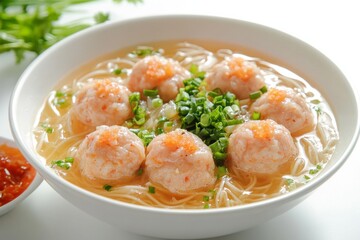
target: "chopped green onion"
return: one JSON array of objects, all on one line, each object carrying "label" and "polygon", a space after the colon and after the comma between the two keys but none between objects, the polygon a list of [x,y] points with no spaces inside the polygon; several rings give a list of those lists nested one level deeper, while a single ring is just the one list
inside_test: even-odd
[{"label": "chopped green onion", "polygon": [[181,115],[185,115],[189,113],[190,109],[189,107],[183,106],[179,108],[179,111]]},{"label": "chopped green onion", "polygon": [[168,119],[167,117],[163,116],[158,119],[158,123],[166,122]]},{"label": "chopped green onion", "polygon": [[157,108],[162,106],[163,104],[163,100],[160,98],[153,98],[151,103],[153,108]]},{"label": "chopped green onion", "polygon": [[122,73],[122,69],[118,68],[116,69],[115,69],[111,72],[116,75],[120,75]]},{"label": "chopped green onion", "polygon": [[294,183],[294,180],[289,178],[285,180],[286,185],[289,186]]},{"label": "chopped green onion", "polygon": [[137,176],[141,176],[142,175],[144,170],[142,169],[144,168],[139,168],[137,172],[136,173]]},{"label": "chopped green onion", "polygon": [[262,93],[260,92],[262,91],[257,91],[250,93],[250,99],[254,100],[260,97]]},{"label": "chopped green onion", "polygon": [[219,141],[214,142],[213,144],[209,145],[209,146],[213,153],[216,152],[217,152],[221,151],[222,147]]},{"label": "chopped green onion", "polygon": [[138,92],[133,92],[129,97],[130,106],[132,107],[132,110],[134,114],[133,120],[131,121],[139,126],[143,125],[146,121],[146,110],[144,107],[140,106],[140,93]]},{"label": "chopped green onion", "polygon": [[140,129],[138,129],[130,128],[129,130],[135,134],[138,135],[140,133]]},{"label": "chopped green onion", "polygon": [[[227,126],[239,124],[244,122],[244,120],[240,118],[241,110],[239,106],[239,102],[234,94],[230,92],[222,93],[220,89],[215,89],[207,93],[204,89],[204,84],[202,84],[202,80],[198,78],[190,78],[183,81],[184,85],[180,90],[175,100],[177,112],[181,122],[181,128],[185,129],[197,135],[211,148],[214,159],[217,166],[222,166],[226,157],[227,147],[227,137],[229,133],[225,129]],[[220,138],[225,138],[226,145],[218,142]],[[196,68],[193,65],[194,72]]]},{"label": "chopped green onion", "polygon": [[204,209],[209,209],[210,208],[210,204],[209,203],[205,203],[204,205]]},{"label": "chopped green onion", "polygon": [[322,109],[318,106],[313,106],[313,108],[316,112],[317,114],[321,114],[322,113]]},{"label": "chopped green onion", "polygon": [[54,128],[50,127],[50,124],[46,123],[42,123],[41,126],[44,130],[45,132],[50,134],[54,132]]},{"label": "chopped green onion", "polygon": [[210,196],[206,195],[204,196],[203,197],[203,201],[208,202],[210,200]]},{"label": "chopped green onion", "polygon": [[59,160],[52,161],[52,167],[56,166],[62,168],[66,170],[70,169],[70,168],[72,165],[74,161],[74,158],[72,157],[66,157],[66,158]]},{"label": "chopped green onion", "polygon": [[164,123],[164,127],[169,128],[173,126],[173,122],[172,121],[168,121]]},{"label": "chopped green onion", "polygon": [[195,118],[193,114],[188,114],[184,117],[183,121],[187,124],[191,124],[195,119]]},{"label": "chopped green onion", "polygon": [[109,191],[111,190],[112,186],[107,184],[106,183],[103,187],[104,190]]},{"label": "chopped green onion", "polygon": [[316,168],[311,169],[309,170],[309,174],[314,175],[318,173],[322,168],[321,165],[317,165]]},{"label": "chopped green onion", "polygon": [[158,127],[157,129],[156,127],[155,134],[157,135],[161,134],[165,132],[163,128]]},{"label": "chopped green onion", "polygon": [[253,120],[260,120],[261,116],[261,113],[260,112],[256,112],[256,111],[252,113],[251,118]]},{"label": "chopped green onion", "polygon": [[139,48],[135,50],[131,53],[139,57],[143,57],[151,55],[154,55],[160,52],[158,51],[156,51],[151,48]]},{"label": "chopped green onion", "polygon": [[130,103],[138,103],[136,102],[140,101],[140,93],[138,92],[134,92],[130,94],[129,99]]},{"label": "chopped green onion", "polygon": [[225,95],[225,99],[228,101],[226,102],[233,103],[236,98],[235,94],[231,93],[232,92],[227,92]]},{"label": "chopped green onion", "polygon": [[204,127],[206,127],[210,125],[211,121],[210,115],[205,113],[201,115],[200,120],[200,124]]},{"label": "chopped green onion", "polygon": [[155,194],[156,190],[154,186],[149,186],[148,188],[148,192],[151,194]]},{"label": "chopped green onion", "polygon": [[234,119],[230,120],[227,120],[226,123],[227,126],[235,125],[243,123],[245,121],[242,119]]},{"label": "chopped green onion", "polygon": [[216,160],[220,161],[225,160],[225,159],[227,155],[226,153],[219,152],[215,152],[214,156],[215,160]]},{"label": "chopped green onion", "polygon": [[126,126],[129,128],[133,127],[133,125],[134,125],[132,120],[129,120],[125,121]]},{"label": "chopped green onion", "polygon": [[158,94],[158,90],[156,89],[151,90],[147,89],[144,89],[143,92],[144,95],[150,97],[156,97]]},{"label": "chopped green onion", "polygon": [[266,93],[267,91],[267,86],[265,85],[261,88],[260,89],[261,93]]},{"label": "chopped green onion", "polygon": [[214,198],[216,194],[216,190],[212,189],[208,191],[210,193],[210,197],[213,198]]},{"label": "chopped green onion", "polygon": [[67,163],[73,163],[74,162],[74,158],[72,157],[67,157],[63,160]]},{"label": "chopped green onion", "polygon": [[53,104],[57,107],[64,108],[68,107],[71,103],[72,93],[59,91],[56,91],[54,101],[53,99]]},{"label": "chopped green onion", "polygon": [[310,101],[312,102],[310,103],[315,104],[319,104],[322,102],[318,99],[315,99]]},{"label": "chopped green onion", "polygon": [[308,175],[304,175],[305,180],[310,180],[310,177]]},{"label": "chopped green onion", "polygon": [[221,137],[221,139],[220,137],[218,141],[222,147],[226,148],[228,146],[229,142],[228,138],[224,137]]},{"label": "chopped green onion", "polygon": [[155,133],[153,132],[149,132],[149,131],[145,129],[146,130],[142,130],[136,129],[136,131],[133,130],[133,129],[129,129],[133,132],[142,140],[145,146],[149,146],[147,145],[152,141],[155,136]]},{"label": "chopped green onion", "polygon": [[204,71],[199,71],[199,69],[198,65],[194,64],[191,64],[190,67],[189,72],[190,70],[190,72],[193,76],[193,77],[197,78],[204,79],[205,77],[206,72]]},{"label": "chopped green onion", "polygon": [[139,117],[139,119],[136,119],[135,117],[134,121],[136,124],[140,126],[144,124],[146,121],[145,117]]},{"label": "chopped green onion", "polygon": [[218,166],[217,173],[217,177],[218,179],[222,177],[227,174],[227,170],[225,166],[220,166],[219,168]]}]

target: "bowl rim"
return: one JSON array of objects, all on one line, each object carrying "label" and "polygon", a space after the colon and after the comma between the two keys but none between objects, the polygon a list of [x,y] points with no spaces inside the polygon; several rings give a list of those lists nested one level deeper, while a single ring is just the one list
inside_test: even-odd
[{"label": "bowl rim", "polygon": [[[29,186],[18,196],[14,199],[0,207],[0,216],[1,216],[7,213],[32,194],[39,186],[42,183],[43,179],[36,170],[36,172],[35,176]],[[0,145],[4,144],[10,147],[18,148],[21,151],[15,142],[15,141],[5,137],[0,136]],[[26,159],[29,163],[31,162]]]},{"label": "bowl rim", "polygon": [[[125,25],[129,23],[157,20],[183,20],[186,18],[216,21],[239,23],[251,26],[260,30],[270,31],[274,33],[284,35],[293,41],[302,44],[321,55],[331,63],[333,62],[318,50],[305,42],[289,34],[271,27],[248,21],[224,17],[205,15],[183,14],[175,14],[169,15],[165,14],[141,17],[134,17],[126,19],[117,20],[89,28],[74,34],[59,42],[45,51],[30,64],[20,77],[11,96],[10,102],[9,115],[11,130],[14,138],[18,144],[21,151],[31,162],[41,175],[47,175],[53,181],[57,182],[73,191],[84,194],[94,200],[99,201],[106,202],[113,205],[139,210],[159,213],[172,214],[194,214],[198,215],[205,214],[216,214],[222,212],[231,212],[260,207],[298,198],[306,195],[322,184],[339,170],[351,153],[354,148],[359,136],[360,125],[359,120],[359,97],[355,93],[352,84],[343,76],[351,88],[356,108],[356,123],[354,135],[338,161],[322,174],[313,179],[305,185],[298,188],[288,193],[279,195],[265,200],[253,203],[222,208],[198,209],[167,209],[137,205],[108,198],[91,192],[69,182],[48,169],[37,159],[33,159],[32,155],[28,153],[17,125],[16,107],[19,96],[24,84],[34,68],[43,61],[55,50],[64,46],[70,43],[75,39],[94,34],[100,30],[104,30],[119,25]],[[335,66],[340,73],[343,73]]]}]

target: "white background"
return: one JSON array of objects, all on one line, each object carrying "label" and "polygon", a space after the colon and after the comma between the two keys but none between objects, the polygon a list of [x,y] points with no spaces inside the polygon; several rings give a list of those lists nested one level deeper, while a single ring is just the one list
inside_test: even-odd
[{"label": "white background", "polygon": [[[360,16],[358,4],[356,0],[329,1],[247,0],[144,0],[144,3],[135,6],[127,4],[114,5],[109,1],[104,1],[100,4],[93,4],[86,7],[83,14],[93,13],[99,10],[111,12],[112,19],[123,19],[141,16],[164,14],[193,14],[212,15],[230,17],[262,24],[288,33],[310,44],[322,52],[334,62],[343,72],[354,87],[357,94],[360,87],[360,63],[359,59],[360,51]],[[360,152],[360,144],[357,144],[351,156],[345,164],[329,181],[324,184],[302,203],[286,213],[266,223],[233,235],[222,237],[221,239],[231,240],[235,239],[250,240],[270,239],[333,240],[343,239],[350,240],[360,239],[360,164],[359,160]],[[119,230],[82,212],[63,199],[44,181],[34,193],[14,210],[0,218],[0,240],[24,239],[28,240],[57,239],[114,239],[145,240],[150,238],[135,235]],[[18,78],[30,61],[30,59],[17,66],[11,53],[0,56],[0,135],[5,137],[12,138],[8,121],[8,104],[11,92]]]}]

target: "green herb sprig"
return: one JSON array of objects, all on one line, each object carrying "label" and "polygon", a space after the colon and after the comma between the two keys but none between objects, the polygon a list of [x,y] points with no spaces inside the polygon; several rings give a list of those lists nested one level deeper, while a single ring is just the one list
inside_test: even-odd
[{"label": "green herb sprig", "polygon": [[[109,14],[101,12],[94,15],[92,23],[87,19],[82,18],[65,24],[60,24],[59,21],[65,13],[69,12],[71,6],[98,1],[99,0],[66,0],[62,1],[54,0],[2,0],[0,3],[0,54],[7,52],[12,52],[15,54],[17,63],[21,62],[25,57],[25,53],[30,52],[38,55],[51,46],[63,39],[77,32],[97,24],[105,22],[109,20]],[[126,0],[130,3],[141,3],[143,0]],[[124,2],[120,0],[114,0],[114,2]]]}]

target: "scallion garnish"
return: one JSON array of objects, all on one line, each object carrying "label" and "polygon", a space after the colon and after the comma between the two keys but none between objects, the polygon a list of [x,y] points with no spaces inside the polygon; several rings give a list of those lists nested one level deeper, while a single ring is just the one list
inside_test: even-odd
[{"label": "scallion garnish", "polygon": [[107,191],[110,191],[112,187],[111,185],[105,184],[104,186],[103,184],[103,189]]},{"label": "scallion garnish", "polygon": [[52,161],[52,165],[51,165],[52,167],[56,166],[64,169],[67,170],[71,167],[74,161],[74,158],[72,157],[66,157],[66,158],[59,160]]},{"label": "scallion garnish", "polygon": [[260,120],[261,116],[261,113],[260,112],[256,112],[256,111],[252,113],[251,118],[253,120]]},{"label": "scallion garnish", "polygon": [[286,185],[289,186],[294,183],[294,180],[289,178],[285,180]]},{"label": "scallion garnish", "polygon": [[132,54],[139,57],[143,57],[151,55],[154,55],[159,53],[160,52],[151,48],[138,48],[132,52],[130,53]]},{"label": "scallion garnish", "polygon": [[147,145],[152,141],[155,136],[155,132],[144,129],[143,130],[139,129],[129,129],[133,132],[142,140],[145,146],[149,146]]},{"label": "scallion garnish", "polygon": [[72,93],[68,92],[56,91],[53,101],[53,104],[57,107],[61,108],[65,108],[69,106],[71,103]]},{"label": "scallion garnish", "polygon": [[49,125],[51,124],[47,123],[41,123],[40,127],[41,126],[43,128],[45,132],[50,134],[54,132],[54,128]]},{"label": "scallion garnish", "polygon": [[210,196],[206,195],[204,196],[203,197],[203,201],[208,202],[210,200]]},{"label": "scallion garnish", "polygon": [[[215,89],[209,92],[205,91],[201,78],[196,77],[184,80],[184,88],[181,88],[175,100],[177,106],[177,110],[181,121],[181,128],[185,129],[197,135],[209,146],[216,144],[211,147],[214,158],[216,162],[217,166],[222,166],[226,157],[226,153],[227,145],[223,146],[216,141],[222,138],[227,138],[227,134],[225,128],[232,125],[240,124],[244,121],[240,115],[240,109],[238,103],[234,94],[230,92],[222,93],[220,89]],[[193,73],[197,69],[193,66]]]},{"label": "scallion garnish", "polygon": [[321,165],[317,164],[319,165],[315,166],[317,167],[309,170],[309,174],[314,175],[318,173],[322,168]]},{"label": "scallion garnish", "polygon": [[144,89],[143,92],[144,95],[150,97],[156,97],[158,94],[158,90],[156,89],[151,90],[147,89]]},{"label": "scallion garnish", "polygon": [[221,166],[217,168],[217,175],[216,175],[218,179],[222,177],[227,174],[227,168],[225,166]]},{"label": "scallion garnish", "polygon": [[250,93],[249,98],[250,96],[250,99],[254,100],[260,97],[262,93],[261,93],[260,89],[259,91],[257,91]]},{"label": "scallion garnish", "polygon": [[130,106],[132,107],[132,110],[134,114],[134,116],[132,120],[132,122],[139,126],[143,125],[145,123],[146,119],[146,111],[145,107],[141,106],[140,103],[140,93],[138,92],[133,92],[129,97]]},{"label": "scallion garnish", "polygon": [[148,188],[148,192],[151,194],[155,194],[156,190],[154,186],[149,186]]},{"label": "scallion garnish", "polygon": [[204,209],[209,209],[210,208],[210,204],[209,203],[205,203],[204,205]]},{"label": "scallion garnish", "polygon": [[266,93],[267,91],[267,86],[265,85],[261,88],[260,89],[261,93]]},{"label": "scallion garnish", "polygon": [[116,68],[118,69],[115,69],[111,72],[116,75],[120,75],[122,73],[122,69],[120,68]]},{"label": "scallion garnish", "polygon": [[144,170],[142,169],[144,168],[139,168],[137,172],[136,173],[137,176],[141,176],[142,175]]},{"label": "scallion garnish", "polygon": [[198,65],[194,64],[191,64],[190,67],[189,72],[190,70],[190,72],[193,76],[193,77],[197,78],[204,79],[205,77],[206,72],[204,71],[199,71],[199,69]]},{"label": "scallion garnish", "polygon": [[153,100],[152,98],[151,104],[153,108],[157,108],[162,106],[163,104],[163,100],[160,98],[154,98]]}]

